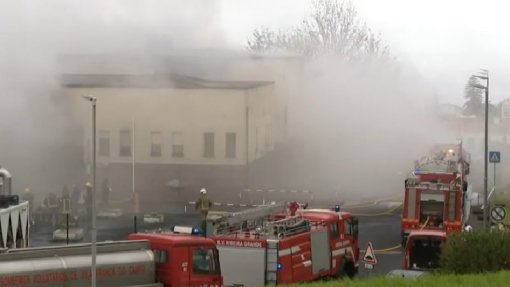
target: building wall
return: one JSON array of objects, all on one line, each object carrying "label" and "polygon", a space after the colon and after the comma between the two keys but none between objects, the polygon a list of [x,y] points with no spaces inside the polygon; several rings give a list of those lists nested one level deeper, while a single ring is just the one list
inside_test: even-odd
[{"label": "building wall", "polygon": [[[109,156],[98,154],[98,163],[131,163],[133,159],[129,155],[121,157],[120,146],[121,130],[132,131],[134,126],[134,155],[136,163],[166,164],[244,165],[247,161],[247,148],[250,162],[272,149],[271,134],[271,118],[269,114],[270,104],[266,101],[271,97],[272,87],[262,87],[260,88],[243,90],[225,89],[107,89],[103,88],[85,89],[65,89],[65,94],[74,99],[74,107],[83,125],[85,135],[84,140],[84,160],[89,163],[91,156],[91,107],[79,96],[91,94],[97,97],[97,124],[98,150],[100,137],[105,131],[109,133],[110,145]],[[214,133],[214,157],[204,157],[204,136],[205,132]],[[176,132],[182,133],[182,142],[185,154],[181,157],[172,156],[172,145]],[[151,135],[154,131],[161,134],[161,156],[151,156]],[[226,157],[226,133],[235,133],[235,157]],[[246,144],[246,128],[249,128],[248,148]],[[246,124],[248,108],[248,127]]]},{"label": "building wall", "polygon": [[[161,202],[160,209],[166,204],[158,199],[179,200],[192,200],[196,194],[192,192],[206,186],[212,193],[227,195],[240,191],[246,184],[246,164],[263,156],[273,149],[271,111],[272,85],[257,88],[247,89],[171,89],[63,88],[64,95],[72,101],[71,106],[81,123],[83,131],[83,154],[84,162],[87,167],[85,177],[90,179],[90,170],[92,158],[91,130],[92,126],[91,104],[80,96],[93,94],[97,99],[97,183],[99,187],[103,178],[108,178],[113,189],[113,197],[127,197],[133,189],[133,157],[120,155],[121,130],[134,130],[134,188],[142,193],[142,206],[156,206]],[[182,132],[182,141],[184,149],[183,157],[176,157],[172,155],[173,132]],[[214,133],[214,157],[204,157],[204,132]],[[159,132],[161,136],[161,156],[151,156],[151,132]],[[235,157],[226,157],[226,133],[235,133]],[[109,156],[100,154],[101,138],[105,131],[109,132]],[[180,183],[177,194],[170,183],[176,180]],[[216,201],[221,199],[215,195]]]}]

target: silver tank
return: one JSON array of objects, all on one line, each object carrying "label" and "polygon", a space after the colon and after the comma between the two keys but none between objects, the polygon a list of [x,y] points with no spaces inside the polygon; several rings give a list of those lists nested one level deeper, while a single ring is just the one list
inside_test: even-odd
[{"label": "silver tank", "polygon": [[10,172],[4,168],[0,166],[0,195],[11,195],[12,193],[12,178]]},{"label": "silver tank", "polygon": [[[41,248],[31,248],[20,250],[10,251],[4,254],[0,254],[0,286],[43,286],[54,287],[61,286],[86,287],[90,286],[91,258],[90,251],[90,244],[81,244],[68,246]],[[112,287],[122,286],[147,285],[153,284],[155,280],[155,271],[154,256],[147,241],[121,241],[117,242],[111,242],[97,243],[97,286]]]}]

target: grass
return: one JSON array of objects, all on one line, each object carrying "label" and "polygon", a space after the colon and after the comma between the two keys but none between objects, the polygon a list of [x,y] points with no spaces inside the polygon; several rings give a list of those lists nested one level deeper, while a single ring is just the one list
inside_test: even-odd
[{"label": "grass", "polygon": [[489,287],[510,286],[510,271],[504,271],[504,272],[463,275],[429,275],[416,279],[392,278],[381,276],[375,276],[371,278],[365,278],[350,280],[320,282],[308,283],[310,284],[291,285],[291,286],[322,287],[406,287],[478,287]]}]

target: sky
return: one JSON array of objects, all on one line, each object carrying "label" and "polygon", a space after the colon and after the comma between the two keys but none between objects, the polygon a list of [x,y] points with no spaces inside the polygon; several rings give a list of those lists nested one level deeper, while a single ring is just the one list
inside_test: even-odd
[{"label": "sky", "polygon": [[[510,2],[501,0],[474,1],[470,0],[384,0],[353,0],[352,2],[359,14],[360,19],[366,22],[371,29],[381,34],[399,63],[413,66],[419,74],[425,78],[433,88],[440,102],[463,105],[463,89],[470,75],[477,73],[480,68],[488,69],[490,74],[490,98],[492,103],[497,103],[510,96],[510,81],[506,81],[510,76],[510,35],[507,30],[510,25],[509,9]],[[257,1],[229,0],[222,0],[222,8],[221,25],[227,40],[231,45],[243,45],[246,41],[246,36],[255,28],[262,26],[285,29],[299,23],[307,13],[311,0],[261,0]]]},{"label": "sky", "polygon": [[[0,156],[0,162],[20,178],[32,178],[36,183],[35,173],[41,178],[49,177],[39,172],[42,168],[48,171],[47,161],[65,171],[71,170],[53,159],[66,159],[59,155],[63,147],[72,146],[65,140],[75,141],[65,129],[74,129],[67,121],[67,114],[62,112],[63,106],[54,93],[60,68],[56,59],[60,54],[91,54],[98,53],[126,55],[164,54],[174,50],[191,51],[212,47],[218,48],[241,49],[245,47],[247,38],[255,28],[263,26],[276,29],[285,29],[297,24],[307,15],[311,0],[93,0],[86,1],[56,0],[22,0],[18,1],[0,0],[0,44],[0,96],[4,103],[0,107],[0,144],[4,151]],[[319,124],[328,120],[337,129],[336,122],[325,116],[335,112],[321,113],[321,108],[332,108],[331,101],[338,100],[337,93],[342,92],[353,97],[349,107],[364,104],[357,99],[376,102],[371,108],[377,108],[381,99],[391,98],[390,107],[382,114],[372,111],[377,117],[365,117],[375,122],[389,113],[394,127],[385,133],[392,135],[397,131],[410,129],[399,125],[403,123],[400,105],[413,106],[421,96],[436,94],[441,101],[463,105],[463,87],[469,76],[481,68],[489,69],[491,78],[491,97],[496,103],[510,96],[510,83],[504,80],[510,76],[510,39],[506,30],[510,25],[505,2],[492,0],[483,2],[483,6],[471,0],[456,1],[352,0],[361,18],[386,41],[398,62],[411,68],[409,75],[421,75],[430,85],[423,88],[421,79],[407,81],[405,97],[396,95],[395,86],[387,87],[389,81],[375,74],[377,70],[363,71],[356,81],[342,81],[338,75],[357,73],[345,65],[335,70],[320,69],[312,65],[307,72],[307,94],[314,95],[319,87],[329,87],[321,92],[325,100],[313,115]],[[362,133],[348,125],[344,131],[355,134],[354,138],[364,142],[381,142],[370,137],[381,132],[368,129]],[[330,63],[316,63],[322,68],[331,66]],[[34,157],[41,154],[45,155],[34,164]],[[394,146],[391,138],[386,141],[386,146]],[[55,169],[55,183],[61,174]],[[296,83],[291,90],[301,88]],[[434,130],[429,126],[421,130]],[[362,123],[369,127],[371,121]],[[408,97],[408,85],[412,95]]]}]

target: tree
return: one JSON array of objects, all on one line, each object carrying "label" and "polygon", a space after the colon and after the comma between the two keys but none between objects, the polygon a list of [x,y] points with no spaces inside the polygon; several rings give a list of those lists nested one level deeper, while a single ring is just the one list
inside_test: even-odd
[{"label": "tree", "polygon": [[484,105],[482,101],[483,97],[483,90],[479,88],[474,87],[474,85],[480,85],[480,84],[476,76],[472,75],[469,79],[464,91],[465,93],[464,97],[466,100],[463,107],[463,114],[467,116],[471,116],[473,115],[479,117],[484,115]]},{"label": "tree", "polygon": [[335,0],[314,0],[311,13],[300,25],[287,31],[274,31],[265,27],[254,30],[252,36],[248,41],[248,49],[255,52],[265,53],[269,53],[281,50],[291,51],[312,57],[319,54],[330,54],[339,55],[348,60],[364,58],[368,56],[375,56],[380,57],[389,55],[388,47],[384,44],[379,35],[375,33],[364,24],[360,24],[357,12],[350,2]]}]

